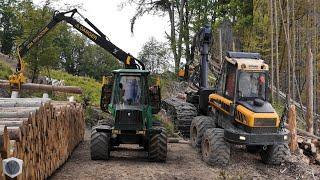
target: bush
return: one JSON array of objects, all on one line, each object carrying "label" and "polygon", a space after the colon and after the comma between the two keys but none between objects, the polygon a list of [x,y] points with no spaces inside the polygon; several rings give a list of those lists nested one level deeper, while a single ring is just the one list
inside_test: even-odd
[{"label": "bush", "polygon": [[154,120],[159,121],[161,122],[162,126],[166,129],[168,137],[174,137],[178,136],[174,133],[174,126],[172,122],[167,118],[160,113],[155,115],[154,116]]},{"label": "bush", "polygon": [[9,77],[13,72],[8,64],[5,63],[0,60],[0,79],[8,79]]}]

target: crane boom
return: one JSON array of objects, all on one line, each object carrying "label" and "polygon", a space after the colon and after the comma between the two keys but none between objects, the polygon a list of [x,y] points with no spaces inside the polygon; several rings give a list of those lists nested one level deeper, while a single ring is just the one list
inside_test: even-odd
[{"label": "crane boom", "polygon": [[[92,23],[86,18],[77,11],[77,9],[73,9],[73,10],[65,12],[60,12],[56,11],[51,21],[43,28],[32,38],[27,40],[19,46],[18,52],[20,57],[22,57],[36,44],[50,31],[59,23],[63,21],[71,25],[81,33],[90,39],[98,45],[113,55],[118,60],[125,64],[125,68],[134,69],[140,68],[143,69],[145,68],[142,62],[135,58],[131,54],[127,53],[108,40],[107,40],[105,35]],[[94,31],[91,30],[77,21],[74,17],[76,13],[80,15],[84,20]]]},{"label": "crane boom", "polygon": [[[200,59],[199,68],[198,72],[200,77],[197,81],[198,82],[193,82],[194,85],[200,89],[203,88],[207,88],[208,86],[208,64],[209,66],[208,58],[211,42],[212,44],[212,31],[210,25],[207,25],[202,28],[201,28],[199,32],[196,33],[193,39],[191,50],[190,58],[186,63],[183,72],[180,76],[184,76],[184,79],[189,79],[189,66],[194,62],[194,58],[195,50],[198,49],[200,53]],[[195,85],[198,84],[200,85]]]},{"label": "crane boom", "polygon": [[[10,86],[15,89],[20,89],[21,84],[25,83],[27,78],[23,75],[24,69],[24,63],[23,58],[30,49],[35,45],[49,32],[58,24],[63,21],[71,25],[81,33],[87,37],[114,56],[118,60],[123,63],[126,69],[140,69],[144,70],[145,68],[144,64],[139,60],[135,58],[131,55],[127,53],[107,39],[105,35],[89,20],[79,13],[77,9],[73,9],[73,10],[62,12],[55,11],[52,20],[45,26],[34,36],[28,39],[18,47],[17,51],[18,55],[18,62],[16,70],[14,74],[9,77]],[[78,14],[94,31],[91,30],[77,21],[74,17],[75,14]]]}]

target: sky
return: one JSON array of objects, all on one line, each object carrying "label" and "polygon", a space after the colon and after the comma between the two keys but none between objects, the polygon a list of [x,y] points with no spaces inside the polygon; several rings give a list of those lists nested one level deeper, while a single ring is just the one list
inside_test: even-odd
[{"label": "sky", "polygon": [[[159,17],[161,16],[146,15],[137,20],[135,25],[134,34],[131,33],[130,28],[130,20],[135,13],[135,6],[126,6],[121,10],[119,7],[120,3],[125,0],[60,0],[60,2],[56,4],[58,8],[60,7],[65,9],[66,6],[62,5],[66,3],[70,4],[70,9],[75,5],[82,5],[82,9],[79,10],[80,13],[87,18],[107,36],[110,40],[113,43],[120,48],[136,57],[137,57],[144,43],[148,41],[153,35],[158,41],[165,42],[166,40],[165,36],[165,32],[169,32],[169,20],[167,16]],[[43,4],[44,0],[33,0],[34,3],[39,5]],[[85,22],[82,24],[85,25]]]}]

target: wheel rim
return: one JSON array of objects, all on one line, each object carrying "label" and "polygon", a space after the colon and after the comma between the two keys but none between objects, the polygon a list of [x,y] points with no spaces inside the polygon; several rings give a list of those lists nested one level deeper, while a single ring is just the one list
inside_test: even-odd
[{"label": "wheel rim", "polygon": [[206,138],[203,143],[203,146],[202,151],[204,156],[207,157],[208,157],[209,151],[209,142]]},{"label": "wheel rim", "polygon": [[191,135],[192,142],[195,143],[196,143],[197,132],[196,127],[193,127]]}]

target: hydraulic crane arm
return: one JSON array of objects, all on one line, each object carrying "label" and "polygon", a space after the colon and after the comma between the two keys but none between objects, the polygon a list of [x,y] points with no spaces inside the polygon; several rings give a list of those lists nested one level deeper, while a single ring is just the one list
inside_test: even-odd
[{"label": "hydraulic crane arm", "polygon": [[[77,9],[73,9],[73,10],[65,12],[60,12],[56,11],[51,21],[43,28],[39,32],[39,33],[32,38],[24,42],[18,49],[18,53],[19,61],[17,69],[19,71],[21,71],[23,63],[21,58],[36,44],[51,30],[60,22],[64,21],[72,25],[76,29],[94,42],[101,47],[113,55],[117,59],[125,64],[125,68],[132,69],[146,69],[143,63],[128,53],[125,52],[121,49],[108,40],[107,40],[105,35],[94,25],[86,18],[77,11]],[[79,14],[84,20],[94,31],[92,31],[85,26],[78,22],[74,17],[75,14]]]},{"label": "hydraulic crane arm", "polygon": [[207,88],[208,86],[208,66],[209,62],[208,61],[208,57],[210,49],[210,46],[212,42],[212,31],[210,26],[206,24],[199,32],[195,34],[191,48],[191,56],[189,61],[187,61],[184,70],[184,78],[187,79],[189,78],[189,66],[193,63],[195,50],[198,49],[200,53],[200,59],[199,70],[200,78],[198,82],[196,82],[200,84],[198,88]]}]

